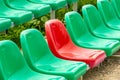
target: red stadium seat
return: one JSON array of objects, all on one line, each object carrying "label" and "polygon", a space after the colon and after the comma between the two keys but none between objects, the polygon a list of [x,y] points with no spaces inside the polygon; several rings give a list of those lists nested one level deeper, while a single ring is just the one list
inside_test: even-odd
[{"label": "red stadium seat", "polygon": [[74,44],[70,38],[70,37],[67,32],[65,28],[63,23],[58,20],[49,20],[51,21],[47,21],[45,25],[46,35],[50,49],[51,49],[54,55],[60,58],[68,60],[81,61],[85,62],[86,63],[91,67],[89,68],[92,68],[98,65],[104,60],[106,56],[104,51],[100,50],[96,50],[83,48],[79,47]]}]

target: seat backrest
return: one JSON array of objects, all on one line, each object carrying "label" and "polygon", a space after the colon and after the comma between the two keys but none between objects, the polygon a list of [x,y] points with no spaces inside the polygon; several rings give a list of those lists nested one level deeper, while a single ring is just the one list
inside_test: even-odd
[{"label": "seat backrest", "polygon": [[110,0],[110,2],[111,2],[114,9],[119,17],[120,17],[120,0]]},{"label": "seat backrest", "polygon": [[4,0],[0,0],[0,11],[1,11],[8,8],[5,4]]},{"label": "seat backrest", "polygon": [[68,32],[69,33],[71,37],[74,42],[83,35],[87,33],[88,33],[88,31],[84,22],[80,14],[74,11],[70,12],[69,12],[65,14],[65,21]]},{"label": "seat backrest", "polygon": [[1,61],[0,63],[0,80],[7,80],[5,77],[2,67]]},{"label": "seat backrest", "polygon": [[27,1],[25,0],[4,0],[5,3],[9,3],[14,2],[14,5],[16,3],[17,5],[20,1],[21,2],[23,3]]},{"label": "seat backrest", "polygon": [[29,30],[25,30],[21,33],[20,38],[22,48],[23,52],[24,55],[27,62],[28,62],[29,66],[33,68],[33,65],[41,59],[45,58],[46,57],[47,59],[47,56],[51,56],[53,54],[49,54],[51,53],[49,48],[48,47],[48,46],[44,38],[40,32],[38,30],[34,29],[27,29]]},{"label": "seat backrest", "polygon": [[22,4],[26,4],[27,2],[27,0],[4,0],[4,2],[8,7],[12,7],[12,5],[18,5],[18,6]]},{"label": "seat backrest", "polygon": [[84,19],[84,20],[86,23],[88,27],[91,31],[97,28],[102,25],[104,25],[103,21],[98,11],[95,6],[94,6],[90,4],[86,5],[82,7],[82,12]]},{"label": "seat backrest", "polygon": [[7,1],[7,3],[12,2],[16,2],[20,0],[4,0],[5,4]]},{"label": "seat backrest", "polygon": [[[25,61],[21,53],[20,52],[20,51],[15,43],[11,42],[13,41],[3,40],[5,41],[0,41],[0,70],[1,68],[0,73],[1,74],[3,75],[5,80],[8,80],[8,78],[18,71],[25,67],[26,66]],[[1,79],[1,75],[0,78],[0,80],[2,80],[4,79]]]},{"label": "seat backrest", "polygon": [[99,11],[101,15],[101,16],[106,23],[116,18],[117,18],[116,14],[112,6],[108,0],[97,0],[97,6]]},{"label": "seat backrest", "polygon": [[61,48],[69,42],[71,42],[70,36],[68,34],[64,25],[61,21],[57,20],[50,20],[46,22],[45,25],[45,29],[47,38],[50,48],[54,54],[55,54],[57,50]]}]

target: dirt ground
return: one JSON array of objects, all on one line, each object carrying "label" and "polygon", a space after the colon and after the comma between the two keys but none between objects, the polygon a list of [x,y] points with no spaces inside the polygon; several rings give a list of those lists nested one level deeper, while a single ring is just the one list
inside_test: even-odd
[{"label": "dirt ground", "polygon": [[[110,57],[108,58],[98,67],[88,70],[86,74],[83,76],[83,80],[120,80],[120,57]],[[119,54],[120,54],[120,51],[119,51],[114,55]]]}]

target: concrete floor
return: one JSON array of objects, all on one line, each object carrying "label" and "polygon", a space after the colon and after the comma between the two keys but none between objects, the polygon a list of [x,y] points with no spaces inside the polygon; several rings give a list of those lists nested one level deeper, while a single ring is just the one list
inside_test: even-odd
[{"label": "concrete floor", "polygon": [[[83,76],[83,80],[120,80],[120,57],[110,57],[106,59],[102,64],[101,66],[100,64],[100,66],[93,69],[88,70],[86,74]],[[120,51],[119,51],[114,55],[119,54],[120,54]]]}]

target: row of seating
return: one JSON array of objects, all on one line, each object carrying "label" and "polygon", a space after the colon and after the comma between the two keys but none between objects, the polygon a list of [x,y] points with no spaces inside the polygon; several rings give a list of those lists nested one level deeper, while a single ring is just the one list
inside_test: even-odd
[{"label": "row of seating", "polygon": [[[109,16],[106,15],[107,11],[111,11],[112,10],[110,2],[107,0],[98,0],[97,3],[98,9],[94,6],[90,4],[82,7],[82,13],[83,17],[78,13],[74,11],[66,13],[65,16],[66,29],[62,22],[56,19],[47,21],[45,24],[46,38],[47,36],[48,46],[44,38],[41,33],[37,30],[35,29],[31,29],[25,30],[21,33],[20,38],[21,45],[22,49],[22,54],[19,49],[15,43],[9,40],[0,41],[0,80],[9,80],[7,79],[16,80],[29,80],[27,79],[34,80],[32,79],[39,80],[78,80],[81,76],[85,74],[88,68],[93,68],[97,66],[104,61],[105,58],[112,55],[117,51],[120,49],[119,33],[120,31],[117,26],[117,29],[112,26],[113,25],[119,26],[114,20],[119,20],[118,15],[117,17],[115,12],[115,14],[116,18],[114,19],[112,12]],[[112,20],[111,25],[106,25]],[[103,11],[105,7],[108,7],[107,10]],[[9,23],[10,19],[6,20],[4,22],[8,21]],[[109,21],[107,23],[106,20],[108,20]],[[4,20],[3,18],[0,19]]]},{"label": "row of seating", "polygon": [[[55,10],[57,10],[66,6],[67,6],[67,4],[77,3],[78,0],[56,0],[58,1],[54,0],[0,0],[1,4],[0,2],[0,18],[5,18],[5,19],[0,19],[0,23],[3,23],[1,24],[0,25],[0,30],[1,32],[6,30],[7,29],[11,28],[9,27],[12,26],[22,24],[27,22],[28,21],[32,20],[33,18],[37,18],[47,14],[50,13],[51,13],[51,17],[54,18],[55,18]],[[5,23],[7,24],[10,23],[15,25],[3,25],[5,24]],[[6,18],[6,21],[5,20]],[[11,20],[8,20],[9,19]]]},{"label": "row of seating", "polygon": [[[82,18],[80,14],[76,12],[68,12],[70,13],[66,13],[65,18],[66,25],[68,32],[69,33],[72,40],[76,45],[86,48],[98,49],[103,50],[105,51],[107,56],[110,56],[117,51],[118,51],[118,50],[120,47],[120,42],[116,40],[105,39],[99,38],[101,37],[96,37],[96,34],[94,37],[93,32],[95,30],[91,30],[91,34],[88,26],[90,25],[86,25]],[[94,6],[91,5],[88,7],[89,6],[85,7],[84,5],[83,10],[84,11],[85,11],[84,13],[83,14],[86,19],[91,19],[89,18],[93,19],[91,18],[95,17],[96,19],[97,15],[96,14],[96,18],[95,16],[91,15],[86,17],[86,13],[87,14],[91,13],[89,11],[89,13],[86,11],[85,10],[87,9],[88,10],[93,9],[92,7]],[[98,23],[100,21],[92,20],[94,23],[93,25]],[[90,26],[90,29],[95,29],[93,28],[98,26]],[[101,30],[99,31],[101,31],[105,30],[103,29]],[[102,38],[106,38],[105,36]],[[88,9],[87,8],[91,8],[89,9]],[[77,19],[77,23],[76,21]]]},{"label": "row of seating", "polygon": [[[48,46],[44,38],[41,33],[37,30],[33,29],[30,29],[23,31],[20,36],[21,46],[22,46],[23,56],[22,54],[15,43],[11,41],[8,40],[0,41],[0,64],[1,62],[0,69],[0,79],[3,80],[77,80],[86,72],[88,67],[87,66],[86,64],[82,62],[78,62],[72,61],[63,60],[54,56],[48,47]],[[24,60],[25,57],[26,61]],[[27,61],[28,65],[26,63]],[[59,77],[62,76],[64,77]],[[24,58],[23,57],[24,54]],[[33,70],[35,71],[32,71]]]}]

